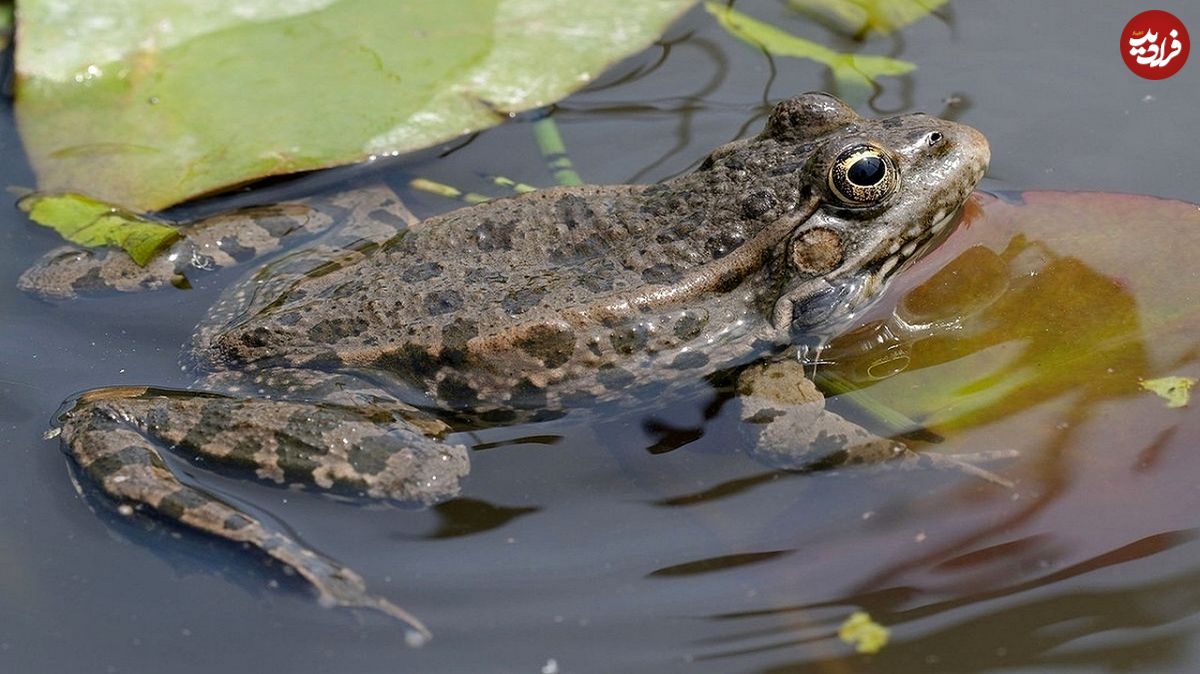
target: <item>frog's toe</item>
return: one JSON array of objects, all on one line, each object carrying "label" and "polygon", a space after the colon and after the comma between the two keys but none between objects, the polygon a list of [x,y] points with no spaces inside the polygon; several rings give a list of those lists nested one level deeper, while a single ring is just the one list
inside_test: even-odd
[{"label": "frog's toe", "polygon": [[353,608],[374,610],[404,623],[409,629],[406,640],[409,645],[420,646],[433,636],[426,626],[415,616],[385,598],[369,593],[363,578],[351,569],[341,565],[329,558],[306,548],[287,536],[277,533],[267,532],[262,547],[268,554],[285,563],[307,580],[317,593],[319,603],[326,608]]},{"label": "frog's toe", "polygon": [[959,454],[920,453],[910,450],[905,457],[910,464],[922,468],[937,468],[966,474],[1007,489],[1015,487],[1014,482],[977,464],[1015,458],[1020,454],[1015,450],[998,450],[983,452]]}]

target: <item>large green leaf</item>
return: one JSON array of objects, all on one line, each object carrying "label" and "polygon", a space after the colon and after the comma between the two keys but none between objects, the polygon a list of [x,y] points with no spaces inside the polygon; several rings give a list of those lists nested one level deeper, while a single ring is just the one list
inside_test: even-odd
[{"label": "large green leaf", "polygon": [[694,0],[596,0],[580,3],[551,0],[341,0],[129,0],[101,2],[78,0],[27,0],[18,5],[17,113],[20,130],[42,191],[79,192],[135,210],[150,210],[266,176],[315,169],[418,149],[504,121],[510,113],[555,102],[592,79],[611,62],[648,46]]}]

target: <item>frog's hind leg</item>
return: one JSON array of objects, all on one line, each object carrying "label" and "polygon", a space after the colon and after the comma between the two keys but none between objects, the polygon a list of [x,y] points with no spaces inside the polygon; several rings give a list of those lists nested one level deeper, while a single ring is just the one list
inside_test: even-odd
[{"label": "frog's hind leg", "polygon": [[429,636],[420,621],[386,599],[369,594],[359,574],[310,549],[282,530],[201,488],[182,482],[162,455],[165,448],[206,465],[244,471],[273,482],[298,482],[370,496],[428,502],[453,495],[467,470],[466,448],[449,445],[427,436],[394,413],[377,406],[362,408],[140,388],[109,388],[84,393],[60,418],[62,441],[85,475],[123,508],[146,508],[165,518],[228,540],[249,544],[294,569],[316,589],[323,604],[375,609],[411,625],[414,637]]},{"label": "frog's hind leg", "polygon": [[211,216],[181,227],[183,237],[143,265],[136,264],[124,250],[110,248],[92,249],[64,246],[51,250],[20,276],[18,286],[24,291],[51,300],[72,299],[81,295],[156,290],[167,286],[188,287],[189,278],[201,273],[246,262],[277,251],[287,242],[311,236],[336,227],[333,247],[364,240],[381,241],[418,221],[387,187],[377,186],[277,204],[244,208]]}]

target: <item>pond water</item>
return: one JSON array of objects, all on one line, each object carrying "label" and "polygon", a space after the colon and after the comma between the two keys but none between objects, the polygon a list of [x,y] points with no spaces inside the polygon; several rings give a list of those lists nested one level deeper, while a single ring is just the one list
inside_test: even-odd
[{"label": "pond water", "polygon": [[[744,672],[1007,672],[1192,671],[1200,667],[1200,546],[1197,536],[1200,419],[1194,409],[1170,410],[1153,396],[1072,385],[1038,393],[948,437],[937,450],[1018,449],[1022,458],[993,468],[1018,482],[1011,490],[945,471],[851,471],[811,476],[771,471],[738,449],[735,409],[704,418],[711,395],[699,389],[635,414],[589,415],[474,433],[473,471],[461,498],[433,509],[368,508],[209,475],[196,478],[285,521],[308,543],[364,574],[369,586],[424,619],[436,636],[426,647],[410,650],[396,624],[380,616],[319,608],[305,587],[228,545],[147,520],[119,517],[91,495],[79,495],[56,441],[41,439],[60,401],[85,388],[119,384],[187,385],[176,360],[195,323],[239,268],[196,280],[194,289],[48,305],[16,292],[17,275],[56,241],[12,208],[0,210],[0,426],[6,464],[0,488],[0,671],[161,672],[551,672],[671,671]],[[981,189],[1007,194],[1050,189],[1138,193],[1200,203],[1194,162],[1200,63],[1158,83],[1134,77],[1118,57],[1118,34],[1138,8],[1077,0],[1042,4],[955,1],[933,17],[867,47],[918,63],[912,76],[885,81],[873,114],[915,110],[950,114],[989,136],[994,160]],[[830,85],[821,67],[804,61],[769,58],[728,36],[699,8],[683,17],[655,48],[619,64],[593,87],[564,101],[554,112],[576,166],[589,183],[651,182],[690,169],[710,148],[758,130],[771,101]],[[416,176],[480,190],[486,173],[544,185],[550,180],[523,119],[471,139],[384,165],[286,181],[224,202],[272,201],[349,181],[384,178],[423,216],[456,206],[404,188]],[[1149,374],[1199,375],[1195,344],[1159,349],[1151,298],[1130,281],[1133,300],[1119,317],[1079,301],[1045,331],[1080,332],[1081,363],[1113,346],[1096,340],[1094,325],[1129,320],[1118,347],[1137,348]],[[1077,287],[1125,287],[1120,254],[1089,258],[1089,245],[1055,236],[1051,222],[1027,248],[1047,245],[1033,272],[1071,270]],[[925,363],[878,386],[880,400],[898,399],[936,376],[977,377],[981,367],[968,348],[959,360]],[[876,656],[859,656],[834,636],[840,622],[858,608],[892,629],[891,642]],[[1004,249],[1011,233],[988,233],[985,218],[890,293],[891,304],[976,242]],[[32,185],[7,105],[0,108],[0,183]],[[743,11],[815,40],[838,40],[777,2],[739,2]],[[647,422],[703,431],[684,448],[654,454]],[[1185,240],[1151,241],[1180,261],[1177,282],[1200,291]],[[1200,30],[1194,3],[1155,4]],[[1037,336],[1000,334],[997,344],[1037,344]]]}]

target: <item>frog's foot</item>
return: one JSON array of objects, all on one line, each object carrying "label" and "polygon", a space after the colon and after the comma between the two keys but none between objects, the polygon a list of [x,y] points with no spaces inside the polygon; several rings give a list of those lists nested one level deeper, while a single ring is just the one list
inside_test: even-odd
[{"label": "frog's foot", "polygon": [[1020,454],[1015,450],[997,450],[985,452],[958,454],[946,454],[918,452],[898,443],[898,458],[901,466],[925,469],[934,468],[963,473],[1010,490],[1015,486],[1012,481],[980,466],[979,464],[1015,458]]},{"label": "frog's foot", "polygon": [[279,527],[259,519],[203,489],[183,484],[161,454],[164,447],[188,457],[191,463],[251,473],[262,479],[397,500],[431,502],[454,495],[469,466],[465,447],[442,443],[380,405],[364,408],[129,387],[94,390],[84,394],[60,417],[62,442],[84,473],[127,513],[131,507],[148,508],[163,517],[228,540],[252,545],[295,570],[316,589],[323,604],[375,609],[410,624],[415,638],[429,635],[419,620],[385,599],[369,594],[359,574],[302,545]]},{"label": "frog's foot", "polygon": [[[918,452],[900,443],[892,441],[890,448],[890,456],[886,458],[872,448],[862,453],[859,447],[853,446],[822,459],[816,463],[790,467],[808,471],[827,470],[849,465],[885,465],[890,469],[926,470],[935,469],[964,474],[1006,489],[1012,489],[1015,485],[1012,481],[977,464],[980,463],[1015,458],[1019,454],[1014,451],[1002,450],[986,453],[960,454],[947,454]],[[885,438],[879,438],[880,444],[890,442]]]},{"label": "frog's foot", "polygon": [[154,290],[167,286],[188,287],[190,276],[254,259],[277,250],[287,241],[314,235],[342,222],[332,246],[341,246],[364,240],[378,243],[392,236],[401,228],[415,223],[416,219],[385,186],[312,197],[303,201],[240,209],[206,218],[182,228],[183,238],[141,267],[122,250],[110,248],[92,250],[69,246],[59,247],[47,253],[18,278],[18,286],[24,291],[46,299],[73,299],[81,295]]},{"label": "frog's foot", "polygon": [[1003,451],[964,455],[953,455],[915,452],[903,443],[877,435],[825,409],[824,397],[812,382],[803,376],[803,367],[798,361],[781,361],[749,367],[739,375],[738,390],[742,403],[742,417],[754,438],[753,453],[766,463],[781,468],[806,471],[825,470],[852,465],[884,464],[905,468],[940,468],[965,473],[1004,487],[1012,487],[1012,482],[975,464],[1013,457],[1015,452]]}]

